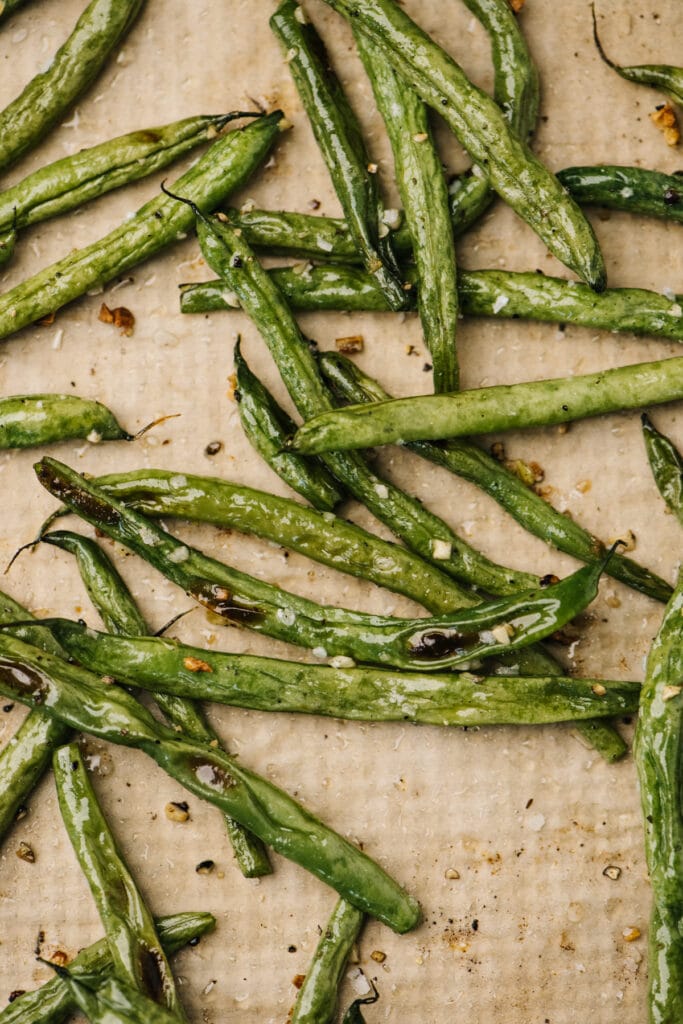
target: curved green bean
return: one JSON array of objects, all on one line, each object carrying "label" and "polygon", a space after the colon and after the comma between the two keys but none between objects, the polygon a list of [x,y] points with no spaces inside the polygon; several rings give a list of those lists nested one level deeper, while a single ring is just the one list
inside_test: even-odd
[{"label": "curved green bean", "polygon": [[[63,978],[56,976],[38,989],[22,994],[0,1011],[0,1024],[59,1024],[77,1009],[69,989]],[[171,955],[189,942],[194,942],[215,928],[215,919],[211,914],[203,912],[187,912],[156,919],[155,923],[158,934],[167,955]],[[69,972],[73,978],[103,974],[111,970],[112,960],[107,941],[103,938],[80,952],[69,964]]]},{"label": "curved green bean", "polygon": [[318,509],[331,512],[343,499],[342,491],[321,460],[304,458],[285,451],[286,439],[291,430],[296,429],[294,422],[275,400],[271,394],[252,372],[241,353],[241,345],[238,337],[233,354],[237,386],[236,396],[241,424],[245,434],[254,448],[281,479]]},{"label": "curved green bean", "polygon": [[[90,598],[97,609],[108,632],[115,635],[148,635],[150,631],[125,583],[111,561],[98,544],[83,536],[69,531],[54,531],[42,535],[42,540],[68,551],[76,557],[82,579]],[[205,720],[201,710],[192,701],[166,694],[155,694],[155,701],[168,720],[190,738],[208,743],[218,743],[218,737]],[[226,828],[240,869],[245,877],[260,877],[272,871],[266,851],[260,842],[230,818],[225,817]]]},{"label": "curved green bean", "polygon": [[157,934],[153,919],[120,852],[99,805],[78,747],[74,742],[57,750],[52,761],[59,805],[66,830],[97,907],[111,953],[115,974],[133,988],[169,1010],[180,1019],[186,1019],[180,1002],[171,970]]},{"label": "curved green bean", "polygon": [[[443,467],[481,488],[526,529],[552,546],[585,562],[594,562],[603,559],[607,549],[605,544],[563,513],[559,512],[530,488],[514,473],[478,446],[464,439],[455,439],[437,444],[417,441],[406,446],[410,451]],[[326,352],[319,355],[319,366],[337,394],[346,402],[382,401],[390,398],[377,382],[367,376],[353,363],[338,353]],[[614,552],[605,569],[606,574],[657,600],[667,602],[671,594],[671,588],[665,581],[626,557]]]},{"label": "curved green bean", "polygon": [[598,291],[604,289],[606,278],[602,257],[592,229],[576,205],[559,183],[509,127],[498,105],[468,80],[459,66],[411,20],[401,7],[390,0],[325,0],[333,9],[344,15],[371,38],[396,71],[407,78],[424,101],[438,111],[476,162],[484,167],[492,187],[539,235],[558,258]]},{"label": "curved green bean", "polygon": [[425,343],[431,355],[435,393],[455,392],[460,385],[456,345],[458,310],[457,274],[454,240],[449,213],[448,194],[441,161],[435,146],[426,107],[408,83],[397,74],[367,37],[356,30],[355,41],[372,87],[377,106],[386,127],[394,159],[395,175],[415,258],[418,287],[418,308]]},{"label": "curved green bean", "polygon": [[609,165],[569,167],[558,172],[557,177],[579,203],[612,208],[674,221],[683,222],[683,180],[680,175],[670,175],[637,167]]},{"label": "curved green bean", "polygon": [[621,77],[636,84],[649,86],[665,94],[677,104],[683,105],[683,68],[669,65],[649,65],[621,66],[617,64],[608,57],[599,39],[594,6],[592,7],[594,40],[602,60]]},{"label": "curved green bean", "polygon": [[[184,206],[163,195],[146,203],[130,218],[103,238],[63,258],[0,296],[0,339],[54,312],[94,287],[101,285],[153,255],[191,228],[194,221],[192,213]],[[213,208],[251,175],[274,143],[282,113],[278,111],[257,119],[244,128],[220,137],[192,168],[180,177],[174,187],[206,210]]]},{"label": "curved green bean", "polygon": [[405,296],[391,245],[389,232],[382,238],[381,228],[382,206],[379,196],[376,176],[373,172],[357,119],[331,66],[323,44],[314,27],[307,19],[300,19],[302,9],[295,0],[281,0],[269,23],[284,50],[288,66],[329,172],[356,246],[362,255],[367,270],[375,277],[393,309],[399,310],[405,307]]},{"label": "curved green bean", "polygon": [[682,724],[683,636],[681,625],[683,613],[683,580],[679,579],[678,585],[667,607],[662,624],[649,652],[633,751],[638,772],[645,836],[646,857],[654,904],[649,943],[649,1019],[652,1024],[672,1024],[679,1019],[683,1005],[683,939],[680,928],[683,905],[681,882],[683,875],[683,815],[681,809]]},{"label": "curved green bean", "polygon": [[87,1017],[91,1024],[181,1024],[186,1018],[170,1011],[133,987],[116,977],[103,978],[102,975],[74,977],[69,969],[59,966],[54,966],[56,973],[65,983],[75,1004]]},{"label": "curved green bean", "polygon": [[4,170],[37,144],[95,79],[120,41],[134,22],[144,4],[144,0],[91,0],[79,18],[71,34],[56,53],[48,69],[34,77],[15,100],[0,113],[0,170]]},{"label": "curved green bean", "polygon": [[435,395],[396,399],[371,405],[356,405],[318,415],[305,422],[291,441],[292,450],[304,453],[317,453],[370,447],[391,443],[436,439],[557,424],[608,413],[680,400],[683,396],[683,356],[664,360],[635,364],[591,374],[475,389],[448,396]]},{"label": "curved green bean", "polygon": [[0,398],[0,449],[25,448],[70,439],[81,438],[96,443],[105,440],[134,440],[133,436],[124,431],[109,409],[96,401],[65,394],[34,394]]},{"label": "curved green bean", "polygon": [[[613,716],[632,712],[638,704],[639,683],[552,676],[486,676],[463,672],[402,672],[369,667],[338,668],[206,650],[163,638],[110,637],[68,620],[54,619],[45,623],[70,654],[93,673],[108,675],[146,689],[168,692],[257,710],[321,715],[359,721],[400,721],[447,727],[535,724]],[[199,672],[195,666],[200,661],[204,667]]]},{"label": "curved green bean", "polygon": [[318,944],[312,961],[307,971],[290,1016],[290,1024],[329,1024],[335,1017],[339,989],[348,958],[362,928],[364,916],[354,907],[341,898],[336,904]]},{"label": "curved green bean", "polygon": [[279,788],[244,767],[241,761],[199,743],[178,737],[175,732],[155,720],[147,710],[123,690],[3,632],[0,636],[0,692],[27,705],[44,707],[47,712],[75,728],[112,742],[141,749],[191,792],[224,810],[279,852],[337,890],[349,902],[400,932],[415,927],[420,917],[418,903],[363,852],[324,825]]},{"label": "curved green bean", "polygon": [[656,485],[666,504],[683,525],[683,458],[678,450],[668,438],[656,429],[645,413],[641,418],[644,439],[648,459]]}]

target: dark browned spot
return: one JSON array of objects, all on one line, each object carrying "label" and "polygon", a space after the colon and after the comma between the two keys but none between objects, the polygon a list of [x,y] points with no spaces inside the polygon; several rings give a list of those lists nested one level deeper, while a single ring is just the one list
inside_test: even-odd
[{"label": "dark browned spot", "polygon": [[422,633],[416,641],[411,641],[409,648],[409,654],[414,657],[428,661],[436,660],[463,652],[475,646],[479,641],[479,634],[461,634],[456,631],[429,631]]}]

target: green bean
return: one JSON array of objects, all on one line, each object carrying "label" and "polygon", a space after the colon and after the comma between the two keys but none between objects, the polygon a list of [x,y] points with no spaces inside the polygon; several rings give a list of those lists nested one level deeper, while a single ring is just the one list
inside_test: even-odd
[{"label": "green bean", "polygon": [[4,18],[10,15],[23,4],[27,0],[2,0],[0,7],[0,19]]},{"label": "green bean", "polygon": [[78,747],[73,743],[58,749],[52,760],[60,809],[68,835],[97,907],[111,953],[115,974],[134,988],[171,1011],[181,1019],[185,1019],[170,967],[161,946],[152,917],[122,856],[99,805]]},{"label": "green bean", "polygon": [[591,204],[675,221],[683,222],[683,181],[679,175],[670,175],[637,167],[600,165],[571,167],[558,172],[558,179],[580,204]]},{"label": "green bean", "polygon": [[[481,270],[459,272],[458,288],[461,311],[464,315],[536,320],[616,331],[627,331],[683,342],[683,296],[668,297],[648,290],[631,288],[607,289],[599,295],[583,284],[530,272]],[[267,272],[293,309],[305,310],[388,311],[384,297],[369,276],[359,268],[345,265],[278,267]],[[201,313],[238,308],[235,297],[220,280],[181,285],[180,309],[184,313]],[[407,281],[415,276],[410,268],[406,272]]]},{"label": "green bean", "polygon": [[[433,613],[447,613],[459,606],[449,578],[402,546],[385,541],[348,521],[328,512],[321,513],[293,501],[221,479],[155,469],[99,477],[97,483],[106,493],[147,516],[176,518],[204,522],[257,535],[338,570],[367,580],[413,599]],[[42,539],[49,541],[56,535],[48,532]]]},{"label": "green bean", "polygon": [[[552,546],[585,562],[594,562],[604,558],[606,547],[604,543],[577,524],[573,519],[558,511],[526,485],[517,475],[476,445],[464,439],[457,439],[439,444],[416,442],[406,446],[410,451],[443,467],[481,488],[526,529]],[[354,363],[337,353],[328,352],[319,354],[319,364],[323,373],[337,393],[347,402],[381,401],[390,398],[376,381],[364,374]],[[657,600],[667,602],[671,594],[670,586],[653,573],[627,558],[615,553],[606,566],[606,574]]]},{"label": "green bean", "polygon": [[71,211],[107,192],[145,177],[163,168],[199,145],[215,137],[227,122],[235,118],[237,114],[189,117],[163,126],[139,130],[82,150],[43,167],[0,194],[0,233],[11,232]]},{"label": "green bean", "polygon": [[94,80],[135,20],[145,0],[92,0],[79,18],[71,34],[56,53],[48,69],[34,77],[15,100],[0,113],[0,170],[4,170],[30,149],[36,146]]},{"label": "green bean", "polygon": [[[43,540],[70,552],[76,557],[83,582],[109,633],[117,635],[147,635],[150,631],[125,583],[112,563],[99,545],[85,537],[69,531],[53,531],[42,536]],[[166,694],[155,694],[156,703],[169,721],[192,739],[212,744],[219,741],[216,734],[206,721],[200,708],[190,700]],[[240,869],[245,877],[260,877],[272,871],[266,851],[260,842],[230,818],[226,816],[225,825]]]},{"label": "green bean", "polygon": [[[0,298],[0,339],[54,312],[65,304],[113,278],[153,255],[191,227],[193,220],[191,212],[162,195],[148,202],[133,216],[103,238],[69,255],[6,292]],[[198,203],[205,210],[211,209],[249,177],[270,149],[279,131],[280,111],[259,118],[244,128],[219,138],[192,168],[178,179],[175,188]]]},{"label": "green bean", "polygon": [[607,65],[623,78],[633,83],[649,86],[665,94],[677,104],[683,105],[683,68],[669,65],[649,65],[621,66],[612,61],[605,52],[598,35],[594,5],[592,9],[594,39],[601,58]]},{"label": "green bean", "polygon": [[245,434],[254,448],[281,479],[318,509],[331,512],[343,497],[340,488],[321,460],[304,458],[284,451],[285,441],[291,430],[296,429],[295,424],[270,393],[252,372],[242,355],[239,337],[234,348],[234,365],[236,374],[238,406],[240,421]]},{"label": "green bean", "polygon": [[240,625],[279,639],[337,656],[349,656],[364,662],[408,668],[436,668],[459,664],[524,647],[555,632],[585,608],[595,597],[602,565],[587,566],[563,581],[544,588],[536,588],[447,615],[424,619],[399,619],[319,605],[227,566],[182,543],[153,522],[104,494],[102,490],[55,460],[44,458],[35,466],[40,482],[70,509],[108,535],[133,550],[198,601],[233,625]]},{"label": "green bean", "polygon": [[306,454],[370,447],[400,441],[428,440],[557,424],[608,413],[683,399],[683,356],[636,364],[591,374],[475,389],[448,396],[434,395],[392,400],[371,405],[356,405],[318,415],[304,423],[291,442],[292,449]]},{"label": "green bean", "polygon": [[[331,398],[321,379],[315,360],[288,307],[244,240],[230,227],[214,218],[210,222],[200,218],[196,227],[203,255],[211,267],[238,296],[243,307],[254,319],[277,365],[284,383],[300,413],[306,418],[332,406]],[[448,574],[491,593],[504,594],[532,585],[534,581],[529,575],[492,563],[455,534],[444,522],[424,508],[419,502],[372,472],[363,458],[332,453],[325,458],[326,465],[353,495],[362,502],[415,552]],[[444,557],[434,558],[435,547]]]},{"label": "green bean", "polygon": [[181,1024],[186,1018],[168,1010],[126,983],[115,977],[102,978],[102,975],[74,977],[67,968],[52,965],[57,974],[65,983],[75,1004],[87,1017],[91,1024]]},{"label": "green bean", "polygon": [[644,413],[641,418],[644,440],[648,459],[657,488],[669,508],[683,525],[683,458],[670,439],[656,429],[648,417]]},{"label": "green bean", "polygon": [[337,890],[349,902],[398,931],[408,931],[419,921],[418,903],[363,852],[324,825],[276,786],[245,768],[240,760],[182,737],[159,722],[129,694],[79,668],[4,633],[0,637],[0,690],[5,696],[45,710],[75,728],[112,742],[141,749],[188,790],[230,814],[279,852]]},{"label": "green bean", "polygon": [[487,676],[465,672],[402,672],[366,667],[331,667],[205,650],[164,638],[111,637],[68,620],[54,619],[45,623],[72,656],[91,671],[142,687],[257,710],[321,715],[359,721],[400,721],[447,727],[536,724],[618,715],[635,711],[639,697],[639,683],[554,676]]},{"label": "green bean", "polygon": [[362,928],[364,916],[354,907],[341,898],[336,904],[325,929],[322,934],[289,1018],[292,1024],[329,1024],[335,1017],[339,988],[348,958]]},{"label": "green bean", "polygon": [[679,583],[666,609],[661,627],[649,651],[641,696],[634,748],[644,823],[647,865],[653,893],[653,911],[649,953],[650,989],[649,1020],[654,1024],[672,1024],[680,1019],[683,1002],[683,939],[680,928],[683,899],[680,886],[683,873],[683,817],[681,809],[681,681],[683,677],[683,637],[681,629],[683,610],[683,579],[679,577]]},{"label": "green bean", "polygon": [[424,101],[438,111],[476,162],[484,166],[492,187],[539,235],[554,254],[598,291],[605,287],[605,269],[598,245],[590,225],[557,180],[537,159],[511,129],[496,103],[469,81],[459,66],[410,19],[403,9],[389,0],[325,0],[333,9],[345,16],[370,37],[396,71],[407,78]]},{"label": "green bean", "polygon": [[458,312],[457,274],[453,232],[449,216],[448,195],[441,162],[435,146],[426,108],[411,87],[393,70],[372,42],[360,32],[355,32],[356,44],[373,89],[375,100],[387,130],[393,154],[396,179],[415,258],[418,284],[418,305],[424,340],[432,358],[434,391],[440,393],[455,391],[459,386],[456,335]]},{"label": "green bean", "polygon": [[[0,1011],[0,1024],[61,1024],[76,1008],[67,985],[63,979],[56,976],[38,989],[22,994]],[[215,929],[215,919],[211,914],[203,912],[189,912],[159,918],[154,922],[166,954],[171,955],[188,943],[196,944],[200,937]],[[113,965],[107,941],[103,938],[80,952],[69,965],[69,971],[73,978],[108,972]]]},{"label": "green bean", "polygon": [[96,401],[65,394],[37,394],[0,397],[0,449],[23,448],[42,445],[63,440],[81,438],[96,443],[105,440],[133,440],[133,436],[124,431],[109,409]]},{"label": "green bean", "polygon": [[[249,245],[272,255],[296,256],[301,258],[358,264],[363,262],[345,220],[308,214],[262,210],[243,211],[227,207],[222,211],[228,223],[241,233]],[[410,237],[403,223],[392,234],[392,241],[395,249],[400,252],[409,252],[411,246]]]},{"label": "green bean", "polygon": [[312,24],[300,18],[302,11],[296,0],[281,0],[269,23],[282,46],[296,87],[329,172],[356,246],[361,253],[367,270],[374,275],[393,309],[399,310],[405,307],[405,297],[388,234],[383,239],[380,232],[382,211],[376,177],[372,170],[358,121],[331,66],[322,42]]}]

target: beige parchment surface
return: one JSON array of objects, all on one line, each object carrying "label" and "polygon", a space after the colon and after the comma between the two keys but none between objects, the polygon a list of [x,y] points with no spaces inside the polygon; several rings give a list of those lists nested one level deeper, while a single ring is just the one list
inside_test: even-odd
[{"label": "beige parchment surface", "polygon": [[[568,727],[469,731],[377,725],[212,708],[210,719],[243,762],[281,785],[343,834],[357,841],[422,901],[423,926],[403,937],[369,923],[344,992],[345,1003],[374,978],[382,999],[367,1011],[367,1021],[489,1021],[495,1024],[643,1023],[646,1016],[646,941],[649,901],[633,762],[607,766]],[[237,331],[251,365],[284,402],[285,391],[254,327],[239,313],[190,318],[178,314],[177,284],[210,276],[191,237],[121,281],[61,312],[53,326],[24,330],[0,350],[0,394],[61,390],[107,402],[130,432],[162,414],[181,413],[134,444],[53,446],[49,453],[89,473],[156,466],[217,475],[285,494],[287,489],[253,453],[242,435],[228,380]],[[207,908],[219,919],[216,933],[175,959],[183,999],[193,1022],[282,1024],[294,999],[293,976],[304,973],[336,896],[304,871],[274,856],[275,873],[262,881],[245,881],[235,867],[218,812],[192,797],[188,824],[167,821],[163,806],[187,795],[140,753],[101,745],[107,775],[94,781],[115,833],[155,914]],[[304,210],[316,199],[322,213],[337,214],[338,206],[277,45],[268,30],[271,0],[185,3],[151,0],[111,66],[46,143],[5,176],[8,184],[42,163],[119,133],[199,112],[216,112],[256,102],[283,107],[294,124],[270,163],[238,198],[269,207]],[[661,96],[618,79],[595,55],[588,0],[528,0],[521,22],[541,71],[542,111],[534,148],[551,168],[602,161],[677,170],[682,149],[669,149],[647,116]],[[657,494],[647,468],[637,415],[617,415],[573,426],[567,433],[539,430],[505,437],[507,454],[542,464],[551,501],[605,539],[634,531],[635,557],[672,582],[681,552],[680,528]],[[0,852],[0,1006],[13,990],[34,988],[50,975],[33,957],[37,934],[43,931],[42,953],[75,952],[101,935],[101,925],[61,824],[52,781],[46,778]],[[677,353],[674,344],[569,327],[474,320],[461,323],[459,342],[464,387],[579,373]],[[382,467],[491,557],[541,574],[570,572],[575,563],[527,535],[477,489],[391,449],[378,455]],[[212,529],[177,525],[178,533],[218,557],[317,600],[397,614],[417,611],[408,601],[334,573],[269,544]],[[578,642],[561,654],[576,673],[641,679],[644,657],[660,620],[662,607],[607,580]],[[428,391],[427,357],[415,316],[327,314],[301,317],[305,331],[327,349],[338,336],[361,333],[366,341],[360,363],[397,395]],[[603,211],[593,216],[612,284],[683,291],[680,227]],[[161,174],[21,237],[16,260],[0,277],[2,289],[112,228],[158,190]],[[84,5],[83,0],[36,0],[0,27],[0,105],[47,63]],[[632,4],[600,0],[601,33],[608,52],[624,63],[683,62],[683,27],[677,0]],[[49,549],[23,555],[1,585],[38,614],[67,614],[98,624],[69,555]],[[563,272],[528,228],[499,203],[459,245],[460,265]],[[54,503],[33,479],[34,452],[0,454],[0,565],[32,534]],[[492,83],[488,41],[481,27],[458,0],[407,0],[405,5],[485,89]],[[305,6],[323,33],[364,125],[389,198],[395,202],[389,149],[344,24],[317,0]],[[189,605],[186,596],[137,559],[104,541],[155,628]],[[197,609],[175,628],[183,639],[228,650],[302,657],[301,652],[234,629],[216,627]],[[102,301],[131,308],[137,320],[130,339],[96,319]],[[657,425],[683,444],[683,415],[677,406],[654,412]],[[439,136],[449,171],[466,167],[466,156],[442,131]],[[20,708],[0,713],[0,745],[8,741],[24,714]],[[363,510],[349,504],[344,514],[387,535]],[[14,855],[22,839],[36,850],[34,865]],[[209,857],[217,862],[213,875],[197,876],[194,865]],[[608,864],[622,869],[616,882],[602,874]],[[621,933],[634,927],[643,937],[628,944]],[[217,439],[223,448],[210,458],[204,447]]]}]

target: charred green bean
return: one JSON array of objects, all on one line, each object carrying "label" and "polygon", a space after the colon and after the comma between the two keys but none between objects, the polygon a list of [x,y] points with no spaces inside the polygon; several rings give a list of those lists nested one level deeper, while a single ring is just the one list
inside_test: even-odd
[{"label": "charred green bean", "polygon": [[643,413],[642,420],[643,435],[648,459],[657,488],[669,508],[683,525],[683,457],[670,439],[656,429],[648,417]]}]

